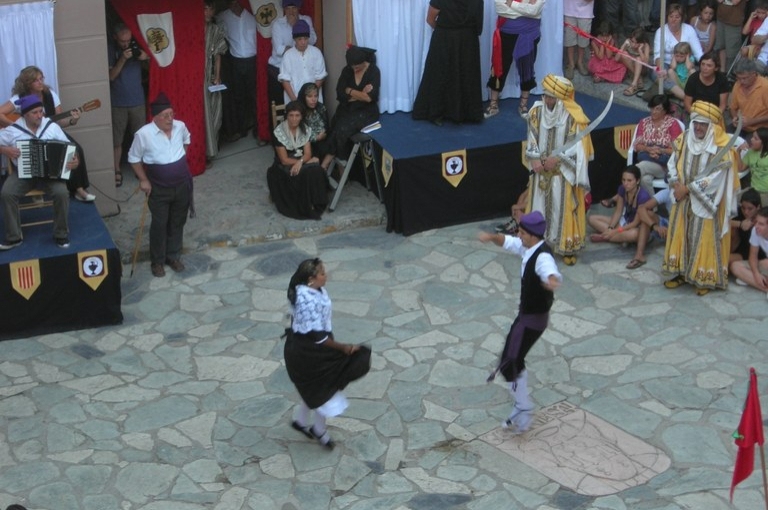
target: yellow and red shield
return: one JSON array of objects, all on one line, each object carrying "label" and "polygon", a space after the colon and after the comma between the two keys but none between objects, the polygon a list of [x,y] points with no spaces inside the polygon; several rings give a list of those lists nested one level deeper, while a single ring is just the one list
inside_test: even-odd
[{"label": "yellow and red shield", "polygon": [[39,259],[30,260],[10,263],[11,281],[13,289],[26,299],[29,300],[41,284],[41,276],[40,272]]},{"label": "yellow and red shield", "polygon": [[629,149],[631,145],[634,132],[636,125],[632,124],[627,125],[614,127],[614,140],[615,150],[625,159],[627,159]]}]

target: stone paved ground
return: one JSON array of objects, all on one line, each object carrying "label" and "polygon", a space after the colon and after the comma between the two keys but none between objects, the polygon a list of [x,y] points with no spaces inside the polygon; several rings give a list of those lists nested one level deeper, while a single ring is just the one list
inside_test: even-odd
[{"label": "stone paved ground", "polygon": [[[765,336],[765,295],[738,286],[697,299],[690,287],[669,291],[660,286],[660,246],[653,247],[646,267],[633,272],[623,269],[632,252],[615,246],[591,246],[575,267],[563,267],[564,279],[548,331],[530,354],[533,397],[540,407],[567,401],[666,453],[672,467],[650,481],[613,495],[590,497],[573,492],[478,437],[496,429],[511,407],[504,385],[483,382],[500,348],[517,300],[519,261],[473,238],[487,223],[441,229],[405,238],[373,228],[190,253],[185,258],[189,271],[157,280],[143,270],[124,282],[125,325],[3,342],[0,372],[0,506],[21,501],[31,509],[86,510],[393,509],[726,509],[734,452],[731,435],[740,417],[749,365],[768,375],[760,342]],[[338,448],[328,453],[288,426],[297,396],[283,367],[280,334],[286,323],[285,286],[298,261],[314,255],[325,259],[329,273],[328,289],[334,300],[334,328],[340,340],[369,344],[374,351],[372,373],[347,389],[352,404],[343,417],[329,421]],[[735,508],[752,509],[762,506],[757,475],[736,490]]]},{"label": "stone paved ground", "polygon": [[[0,508],[19,501],[32,510],[82,510],[459,509],[754,509],[763,506],[757,473],[737,489],[734,507],[727,502],[735,450],[730,436],[739,420],[750,365],[763,377],[768,369],[760,343],[765,337],[765,295],[737,286],[697,299],[689,287],[668,291],[660,285],[661,245],[651,246],[648,264],[635,272],[623,269],[633,252],[616,246],[592,245],[575,267],[562,267],[566,282],[558,295],[550,328],[529,356],[533,397],[540,407],[573,407],[668,455],[672,466],[654,478],[612,495],[587,497],[542,474],[488,441],[511,406],[503,384],[484,382],[500,348],[517,302],[519,261],[473,238],[494,222],[446,228],[405,238],[383,232],[384,208],[358,184],[351,184],[335,211],[318,223],[282,219],[267,202],[263,173],[273,154],[245,140],[226,147],[213,169],[195,180],[199,218],[189,221],[185,243],[188,272],[152,279],[146,263],[146,231],[134,277],[123,279],[124,325],[2,342],[0,346]],[[352,404],[344,416],[329,423],[338,448],[329,453],[288,427],[296,394],[285,373],[279,336],[286,323],[285,287],[299,260],[316,254],[327,262],[336,333],[341,340],[369,344],[374,351],[372,373],[347,389]],[[122,205],[122,214],[105,220],[126,262],[130,259],[143,202],[135,197]],[[615,452],[571,444],[562,464],[590,458],[598,474]],[[126,198],[137,184],[128,175],[119,196]],[[536,437],[509,439],[539,447]]]}]

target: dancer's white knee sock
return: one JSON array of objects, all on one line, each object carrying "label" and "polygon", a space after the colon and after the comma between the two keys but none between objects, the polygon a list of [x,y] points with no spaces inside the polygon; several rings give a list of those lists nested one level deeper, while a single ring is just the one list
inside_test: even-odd
[{"label": "dancer's white knee sock", "polygon": [[306,427],[309,422],[309,416],[310,410],[304,401],[302,400],[296,409],[295,416],[295,421],[299,423],[301,426]]},{"label": "dancer's white knee sock", "polygon": [[528,374],[527,370],[522,370],[515,382],[510,384],[510,389],[515,399],[515,406],[520,409],[526,410],[533,409],[534,406],[528,394],[528,388],[527,384]]}]

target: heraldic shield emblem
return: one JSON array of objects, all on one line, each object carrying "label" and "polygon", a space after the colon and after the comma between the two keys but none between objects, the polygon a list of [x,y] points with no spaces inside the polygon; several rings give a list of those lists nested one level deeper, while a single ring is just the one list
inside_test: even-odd
[{"label": "heraldic shield emblem", "polygon": [[452,186],[457,187],[467,173],[467,158],[466,149],[456,151],[448,152],[442,154],[442,175]]},{"label": "heraldic shield emblem", "polygon": [[28,301],[41,284],[41,279],[39,259],[22,261],[10,263],[11,280],[12,288]]},{"label": "heraldic shield emblem", "polygon": [[614,127],[614,140],[615,150],[626,160],[631,146],[636,125],[632,124],[627,125]]}]

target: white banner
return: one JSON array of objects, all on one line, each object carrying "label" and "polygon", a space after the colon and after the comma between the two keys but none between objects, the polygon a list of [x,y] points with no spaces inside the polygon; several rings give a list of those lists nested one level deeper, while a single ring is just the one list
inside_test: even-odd
[{"label": "white banner", "polygon": [[158,63],[162,67],[167,67],[173,62],[175,55],[175,40],[173,32],[173,20],[171,12],[157,14],[142,14],[137,16],[137,21],[143,37],[150,50],[150,54]]}]

